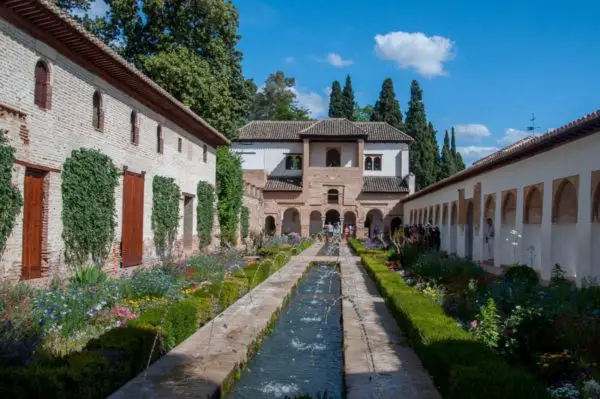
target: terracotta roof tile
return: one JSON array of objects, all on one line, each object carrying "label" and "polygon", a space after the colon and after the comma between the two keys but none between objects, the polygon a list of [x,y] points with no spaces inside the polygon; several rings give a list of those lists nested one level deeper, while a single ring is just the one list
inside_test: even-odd
[{"label": "terracotta roof tile", "polygon": [[238,139],[240,141],[300,141],[302,135],[311,136],[321,136],[325,137],[334,136],[350,136],[355,137],[366,136],[367,142],[413,142],[412,138],[399,130],[384,122],[352,122],[346,119],[340,118],[331,118],[318,121],[252,121],[240,129]]},{"label": "terracotta roof tile", "polygon": [[409,191],[408,186],[406,180],[400,177],[390,176],[363,176],[363,185],[362,192],[369,193],[405,193]]},{"label": "terracotta roof tile", "polygon": [[302,178],[294,177],[272,176],[268,176],[267,181],[262,191],[302,191]]},{"label": "terracotta roof tile", "polygon": [[551,131],[543,135],[530,137],[526,140],[522,140],[506,148],[480,160],[469,167],[455,174],[402,199],[403,203],[420,197],[449,185],[459,182],[502,166],[517,162],[527,157],[532,156],[586,136],[591,134],[600,132],[600,109],[569,123],[557,129]]}]

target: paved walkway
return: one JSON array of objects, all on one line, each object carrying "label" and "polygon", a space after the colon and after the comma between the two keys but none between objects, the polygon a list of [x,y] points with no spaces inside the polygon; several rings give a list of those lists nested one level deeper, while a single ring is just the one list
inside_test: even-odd
[{"label": "paved walkway", "polygon": [[419,359],[408,343],[379,293],[374,283],[363,268],[360,257],[354,256],[346,245],[342,243],[339,261],[341,267],[343,302],[343,312],[345,359],[345,374],[348,399],[387,398],[410,399],[441,399],[430,377],[424,369]]}]

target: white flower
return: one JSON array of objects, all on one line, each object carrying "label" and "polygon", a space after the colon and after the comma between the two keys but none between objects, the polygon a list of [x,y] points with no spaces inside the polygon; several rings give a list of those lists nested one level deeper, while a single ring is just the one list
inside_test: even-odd
[{"label": "white flower", "polygon": [[519,244],[517,242],[513,242],[512,244],[513,246],[517,246]]},{"label": "white flower", "polygon": [[517,237],[520,238],[523,236],[520,234],[518,234]]},{"label": "white flower", "polygon": [[518,234],[517,230],[513,230],[515,229],[511,230],[510,234],[513,235],[514,235]]}]

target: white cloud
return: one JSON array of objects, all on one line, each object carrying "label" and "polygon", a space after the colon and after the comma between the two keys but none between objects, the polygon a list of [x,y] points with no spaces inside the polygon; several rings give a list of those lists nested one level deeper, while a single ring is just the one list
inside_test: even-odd
[{"label": "white cloud", "polygon": [[351,60],[342,59],[344,58],[338,53],[328,53],[326,57],[324,58],[316,58],[317,61],[321,62],[325,62],[337,68],[341,68],[349,66],[355,63]]},{"label": "white cloud", "polygon": [[428,37],[424,33],[418,32],[412,33],[399,31],[397,32],[390,32],[384,35],[378,34],[375,37],[375,50],[378,57],[385,60],[395,61],[401,69],[413,68],[420,74],[425,77],[430,77],[446,75],[443,63],[453,58],[454,54],[455,43],[449,39],[441,36],[434,36]]},{"label": "white cloud", "polygon": [[295,86],[290,89],[296,96],[296,100],[299,106],[307,109],[311,117],[316,118],[323,115],[326,109],[326,102],[324,98],[319,94],[311,91],[306,91],[298,90]]},{"label": "white cloud", "polygon": [[499,148],[494,146],[477,146],[471,145],[473,146],[461,146],[457,147],[457,151],[460,153],[464,160],[467,165],[472,163],[490,154],[499,150]]},{"label": "white cloud", "polygon": [[294,64],[295,62],[295,58],[291,56],[289,56],[285,58],[284,61],[287,64]]},{"label": "white cloud", "polygon": [[480,141],[483,138],[491,136],[491,133],[488,127],[482,124],[463,124],[455,126],[455,133],[457,137],[466,140]]},{"label": "white cloud", "polygon": [[323,93],[324,92],[326,96],[330,96],[332,91],[332,90],[331,86],[327,86],[323,89]]},{"label": "white cloud", "polygon": [[512,144],[526,137],[534,135],[532,132],[528,132],[512,128],[506,128],[505,132],[503,137],[497,140],[497,143],[503,146],[507,146]]}]

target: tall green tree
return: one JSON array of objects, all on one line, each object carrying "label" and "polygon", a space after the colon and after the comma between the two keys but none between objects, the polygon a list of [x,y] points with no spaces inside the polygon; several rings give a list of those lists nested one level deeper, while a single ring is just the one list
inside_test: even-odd
[{"label": "tall green tree", "polygon": [[[246,120],[255,91],[255,86],[244,78],[241,66],[242,54],[237,48],[240,37],[238,33],[239,17],[237,9],[230,0],[208,0],[198,1],[176,0],[146,1],[132,0],[105,0],[109,9],[105,16],[94,18],[87,15],[83,18],[84,26],[148,76],[206,120],[228,137],[234,138],[237,130]],[[206,81],[213,80],[219,95],[212,98],[213,106],[206,106],[205,95],[214,88],[200,88],[195,85],[198,80]],[[59,5],[72,12],[74,8],[89,9],[89,0],[55,0]],[[185,71],[202,71],[202,77],[189,76]],[[184,91],[185,82],[190,82]]]},{"label": "tall green tree", "polygon": [[453,126],[451,129],[451,142],[450,146],[451,152],[454,157],[456,157],[456,152],[457,154],[456,147],[455,134],[455,130]]},{"label": "tall green tree", "polygon": [[360,107],[359,103],[355,103],[354,112],[354,116],[353,120],[358,121],[370,121],[373,113],[373,106],[369,105],[365,105],[364,107]]},{"label": "tall green tree", "polygon": [[445,133],[443,146],[441,152],[440,161],[439,176],[439,180],[446,178],[450,176],[455,173],[455,158],[452,154],[450,146],[450,141],[447,129]]},{"label": "tall green tree", "polygon": [[453,126],[451,129],[451,152],[453,156],[454,166],[455,166],[453,174],[459,171],[464,170],[466,166],[460,153],[457,151],[455,139],[455,131]]},{"label": "tall green tree", "polygon": [[344,117],[344,106],[345,102],[340,83],[337,80],[332,83],[330,98],[329,109],[328,116],[334,118],[340,118]]},{"label": "tall green tree", "polygon": [[292,90],[295,85],[295,79],[291,77],[286,77],[282,71],[278,71],[271,75],[266,79],[264,88],[256,93],[251,107],[250,120],[309,120],[308,111],[297,104],[296,99],[296,95]]},{"label": "tall green tree", "polygon": [[405,132],[413,138],[414,140],[410,150],[410,169],[415,175],[415,184],[417,190],[425,187],[430,180],[430,176],[434,171],[426,167],[430,163],[428,153],[430,152],[428,135],[429,134],[424,105],[423,100],[423,94],[417,81],[413,80],[411,85],[409,105],[405,122]]},{"label": "tall green tree", "polygon": [[347,75],[342,93],[343,97],[343,116],[349,120],[354,120],[355,102],[351,79],[350,75]]},{"label": "tall green tree", "polygon": [[437,132],[434,127],[431,121],[428,124],[428,133],[427,137],[428,143],[427,143],[429,150],[428,156],[425,165],[429,165],[432,169],[433,173],[430,174],[430,181],[428,185],[436,182],[439,180],[440,170],[440,152],[439,145],[437,139]]},{"label": "tall green tree", "polygon": [[371,121],[384,121],[401,130],[403,126],[402,121],[402,115],[399,103],[396,98],[395,92],[393,86],[392,78],[387,78],[383,82],[379,97],[374,107],[371,117]]}]

